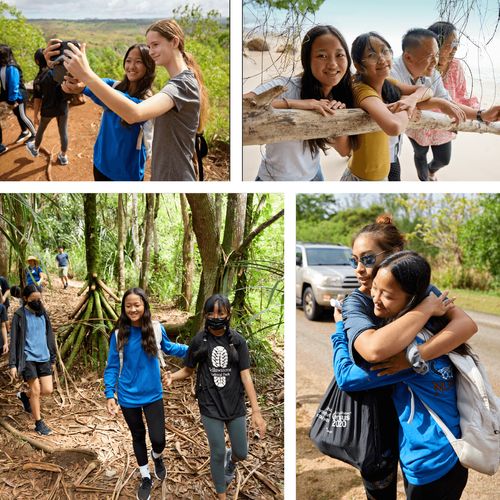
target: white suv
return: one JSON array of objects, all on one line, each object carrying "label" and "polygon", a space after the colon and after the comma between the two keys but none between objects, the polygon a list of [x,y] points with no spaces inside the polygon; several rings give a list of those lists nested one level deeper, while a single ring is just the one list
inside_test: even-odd
[{"label": "white suv", "polygon": [[351,254],[351,249],[345,246],[326,244],[304,243],[298,242],[296,246],[296,304],[302,306],[306,317],[310,320],[318,320],[326,307],[331,308],[330,303],[331,298],[336,299],[338,295],[345,296],[359,286],[358,281],[349,261]]}]

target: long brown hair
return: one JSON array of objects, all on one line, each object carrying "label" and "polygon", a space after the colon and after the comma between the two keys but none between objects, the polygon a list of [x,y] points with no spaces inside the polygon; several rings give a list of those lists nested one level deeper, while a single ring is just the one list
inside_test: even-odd
[{"label": "long brown hair", "polygon": [[200,115],[199,119],[198,132],[203,132],[208,117],[209,105],[208,92],[204,83],[201,68],[195,60],[192,54],[185,51],[184,47],[185,43],[184,37],[184,33],[178,23],[172,19],[164,19],[154,23],[147,29],[146,34],[150,31],[154,31],[158,33],[169,41],[171,41],[175,36],[178,40],[178,48],[186,64],[193,72],[199,85],[200,93]]},{"label": "long brown hair", "polygon": [[362,235],[370,235],[375,241],[381,249],[388,253],[392,253],[403,250],[405,243],[405,237],[394,224],[392,216],[388,214],[383,214],[378,216],[375,223],[364,226],[353,238],[352,245],[358,237]]}]

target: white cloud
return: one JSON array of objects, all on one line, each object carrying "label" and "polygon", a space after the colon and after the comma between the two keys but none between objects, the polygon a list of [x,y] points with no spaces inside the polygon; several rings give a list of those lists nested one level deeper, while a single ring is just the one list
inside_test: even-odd
[{"label": "white cloud", "polygon": [[[164,3],[156,0],[53,0],[49,2],[28,0],[6,0],[12,5],[19,9],[26,18],[49,18],[72,19],[97,18],[154,18],[171,16],[174,8],[185,5],[187,0],[169,0],[167,8]],[[229,15],[229,0],[206,0],[202,1],[192,1],[193,6],[199,4],[205,12],[212,9],[218,10],[224,16]]]}]

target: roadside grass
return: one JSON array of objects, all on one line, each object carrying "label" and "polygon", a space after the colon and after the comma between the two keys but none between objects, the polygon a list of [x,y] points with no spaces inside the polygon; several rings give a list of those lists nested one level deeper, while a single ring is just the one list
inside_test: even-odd
[{"label": "roadside grass", "polygon": [[455,303],[462,308],[478,312],[497,315],[500,316],[500,291],[486,292],[461,289],[450,289],[449,297],[456,297]]}]

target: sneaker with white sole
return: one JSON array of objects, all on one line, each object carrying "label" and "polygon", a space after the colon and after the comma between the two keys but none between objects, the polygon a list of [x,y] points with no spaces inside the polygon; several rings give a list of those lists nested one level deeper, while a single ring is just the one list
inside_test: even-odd
[{"label": "sneaker with white sole", "polygon": [[25,145],[26,148],[30,153],[33,157],[37,157],[39,154],[39,152],[35,145],[34,141],[30,142],[27,142]]},{"label": "sneaker with white sole", "polygon": [[60,164],[63,165],[68,165],[68,160],[67,156],[62,154],[62,152],[60,152],[57,157]]},{"label": "sneaker with white sole", "polygon": [[150,500],[150,495],[152,487],[152,479],[149,477],[142,477],[141,480],[136,496],[137,500]]},{"label": "sneaker with white sole", "polygon": [[226,448],[226,452],[224,460],[224,473],[226,485],[230,484],[234,478],[237,465],[232,461],[232,448]]},{"label": "sneaker with white sole", "polygon": [[0,144],[0,155],[8,151],[9,148],[5,146],[2,144]]},{"label": "sneaker with white sole", "polygon": [[38,434],[43,435],[48,435],[52,434],[52,430],[47,426],[43,420],[38,420],[40,421],[35,422],[35,430]]},{"label": "sneaker with white sole", "polygon": [[25,140],[29,140],[30,138],[34,138],[34,137],[30,132],[29,130],[26,130],[22,132],[21,133],[18,137],[15,142],[17,144],[24,142]]},{"label": "sneaker with white sole", "polygon": [[156,478],[161,481],[163,481],[166,477],[167,473],[166,468],[163,461],[163,457],[161,456],[157,458],[156,459],[153,455],[153,451],[151,451],[151,456],[153,460],[154,464],[154,469]]}]

